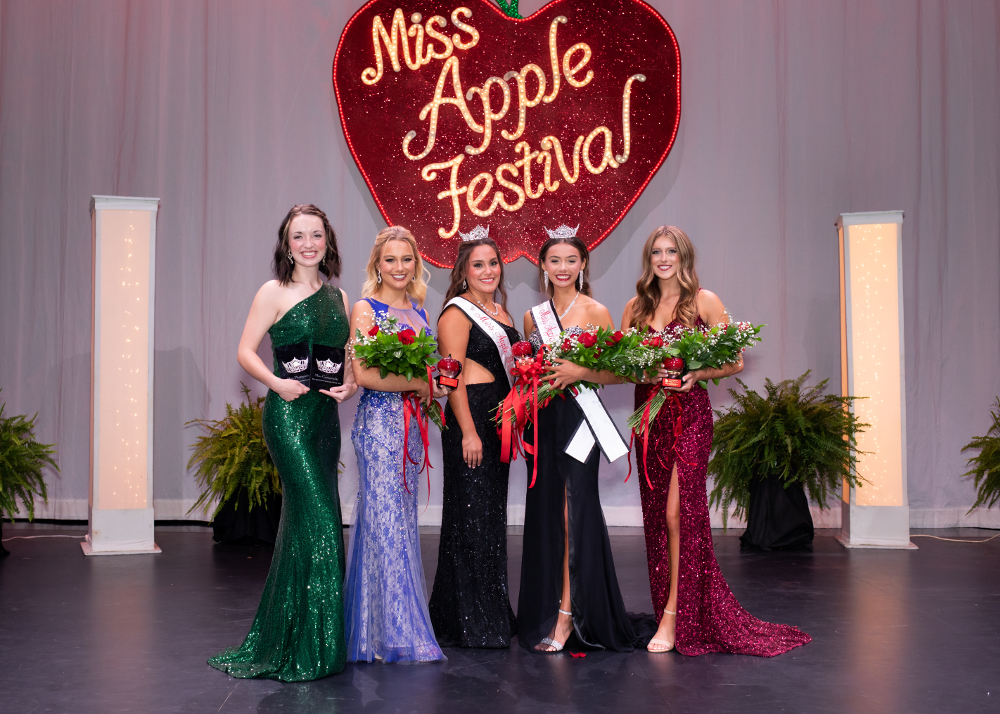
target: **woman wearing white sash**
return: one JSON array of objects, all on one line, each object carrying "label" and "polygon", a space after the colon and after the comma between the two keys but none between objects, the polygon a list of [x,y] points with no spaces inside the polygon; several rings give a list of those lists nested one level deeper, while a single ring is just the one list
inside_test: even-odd
[{"label": "woman wearing white sash", "polygon": [[[646,616],[641,636],[627,615],[617,581],[608,535],[599,499],[598,471],[602,448],[619,436],[595,443],[576,398],[554,399],[538,413],[537,482],[527,490],[518,614],[518,641],[529,650],[546,653],[559,652],[571,638],[573,647],[630,651],[652,635],[651,618]],[[614,328],[608,309],[591,297],[588,275],[589,252],[574,230],[563,226],[550,234],[539,255],[539,279],[551,299],[524,314],[524,330],[535,347],[552,342],[562,329],[581,332],[590,325]],[[622,381],[611,373],[593,371],[559,360],[549,376],[556,387],[565,388],[581,380],[599,384],[616,384]],[[583,449],[567,447],[579,431],[587,436]],[[527,442],[534,437],[530,427],[523,433]],[[528,473],[532,473],[532,460],[528,458]]]},{"label": "woman wearing white sash", "polygon": [[500,459],[500,442],[491,414],[510,392],[509,368],[514,364],[510,346],[521,338],[507,312],[503,264],[499,251],[486,229],[479,227],[462,238],[438,327],[439,351],[463,363],[458,387],[449,395],[445,415],[448,428],[442,432],[443,472],[443,512],[438,565],[429,607],[435,633],[441,646],[506,648],[517,629],[508,591],[506,520],[509,466]]}]

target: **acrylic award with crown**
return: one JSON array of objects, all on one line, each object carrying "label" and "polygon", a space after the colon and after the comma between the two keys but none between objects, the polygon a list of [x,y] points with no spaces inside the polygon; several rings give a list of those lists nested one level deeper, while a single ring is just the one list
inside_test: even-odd
[{"label": "acrylic award with crown", "polygon": [[278,376],[284,379],[293,379],[300,382],[306,386],[310,387],[310,365],[312,361],[310,354],[308,342],[295,343],[273,348],[278,362],[279,372]]},{"label": "acrylic award with crown", "polygon": [[310,388],[327,390],[342,386],[344,381],[345,349],[318,344],[314,344],[312,348],[311,384]]}]

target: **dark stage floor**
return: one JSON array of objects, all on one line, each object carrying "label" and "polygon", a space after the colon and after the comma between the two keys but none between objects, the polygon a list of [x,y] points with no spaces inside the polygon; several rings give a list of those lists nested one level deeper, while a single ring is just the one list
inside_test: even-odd
[{"label": "dark stage floor", "polygon": [[[83,557],[77,540],[66,538],[20,539],[4,543],[13,554],[0,563],[0,713],[58,712],[77,714],[245,712],[536,712],[850,712],[1000,712],[1000,539],[982,545],[918,538],[918,551],[846,551],[828,534],[817,537],[813,554],[741,554],[736,535],[716,536],[716,551],[723,571],[742,605],[761,618],[795,624],[812,634],[815,642],[774,659],[727,655],[700,656],[590,653],[584,658],[532,655],[515,646],[505,651],[446,649],[447,663],[417,665],[349,665],[342,674],[305,685],[232,679],[204,664],[207,657],[242,640],[253,616],[270,561],[269,548],[213,545],[208,530],[163,528],[156,530],[162,555]],[[620,581],[629,610],[651,610],[642,538],[639,531],[618,529],[612,538]],[[3,536],[82,534],[81,530],[6,525]],[[511,592],[517,592],[521,537],[511,535]],[[429,578],[433,576],[438,537],[425,533],[423,555]],[[983,538],[988,530],[932,531],[938,536]]]}]

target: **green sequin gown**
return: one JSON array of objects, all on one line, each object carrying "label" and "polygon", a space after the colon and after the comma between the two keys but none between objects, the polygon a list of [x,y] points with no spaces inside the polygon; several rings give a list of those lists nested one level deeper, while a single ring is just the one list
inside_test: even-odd
[{"label": "green sequin gown", "polygon": [[[341,510],[336,480],[341,443],[337,402],[314,389],[289,403],[270,390],[263,411],[264,437],[281,479],[283,491],[282,512],[270,570],[250,632],[241,647],[228,649],[208,661],[209,665],[239,678],[267,678],[285,681],[308,681],[343,671],[346,657],[343,596],[344,556]],[[305,341],[344,348],[349,335],[349,322],[340,290],[326,283],[318,292],[296,304],[268,330],[274,347]]]}]

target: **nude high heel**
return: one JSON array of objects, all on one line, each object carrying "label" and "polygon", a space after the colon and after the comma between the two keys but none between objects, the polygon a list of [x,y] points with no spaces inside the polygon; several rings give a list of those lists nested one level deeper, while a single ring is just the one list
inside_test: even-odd
[{"label": "nude high heel", "polygon": [[[674,649],[674,642],[654,638],[649,641],[647,648],[648,651],[654,653],[661,653],[668,652]],[[676,611],[671,611],[664,609],[664,615],[672,615],[676,616]],[[654,645],[658,645],[655,648]]]}]

